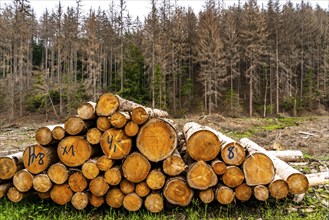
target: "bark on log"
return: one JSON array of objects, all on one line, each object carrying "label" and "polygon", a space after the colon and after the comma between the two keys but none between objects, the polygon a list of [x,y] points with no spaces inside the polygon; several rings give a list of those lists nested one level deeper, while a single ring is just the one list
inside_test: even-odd
[{"label": "bark on log", "polygon": [[155,169],[151,170],[146,179],[146,182],[149,187],[153,190],[157,190],[161,189],[164,185],[166,181],[166,177],[160,169]]},{"label": "bark on log", "polygon": [[166,158],[163,162],[162,168],[163,168],[164,173],[165,173],[170,176],[177,176],[181,174],[187,167],[187,166],[181,156],[177,149],[176,148],[172,155]]},{"label": "bark on log", "polygon": [[106,195],[106,202],[110,207],[114,208],[118,208],[122,207],[123,203],[123,198],[124,200],[125,195],[120,189],[116,187],[117,188],[113,188],[109,189],[109,190]]},{"label": "bark on log", "polygon": [[13,178],[13,184],[17,190],[18,190],[21,192],[26,192],[33,188],[33,180],[34,176],[26,169],[24,169],[15,173],[15,174]]},{"label": "bark on log", "polygon": [[163,197],[158,193],[150,193],[145,199],[145,200],[144,204],[146,209],[152,213],[157,213],[161,212],[164,208],[164,204]]},{"label": "bark on log", "polygon": [[96,116],[95,112],[96,104],[95,102],[84,102],[86,103],[82,103],[77,109],[77,112],[80,118],[84,120],[87,120],[94,119]]},{"label": "bark on log", "polygon": [[65,132],[72,136],[81,134],[86,133],[88,128],[92,126],[92,121],[85,121],[82,119],[76,116],[70,116],[66,121],[64,125]]},{"label": "bark on log", "polygon": [[240,185],[244,180],[244,174],[240,168],[236,166],[228,166],[226,171],[222,177],[223,183],[227,186],[233,188],[234,188]]},{"label": "bark on log", "polygon": [[86,192],[78,192],[74,193],[74,194],[71,199],[71,203],[75,209],[80,210],[82,210],[87,207],[87,206],[89,202],[89,194]]},{"label": "bark on log", "polygon": [[100,157],[99,157],[97,161],[97,165],[100,171],[104,171],[104,172],[108,170],[113,167],[114,161],[111,159],[107,157],[109,156],[104,155]]},{"label": "bark on log", "polygon": [[33,188],[38,192],[48,192],[53,186],[53,184],[47,174],[42,173],[37,175],[33,178]]},{"label": "bark on log", "polygon": [[126,135],[130,137],[133,137],[137,135],[139,130],[139,128],[138,124],[132,121],[130,121],[125,125],[124,130]]},{"label": "bark on log", "polygon": [[254,195],[257,200],[262,201],[266,201],[268,199],[269,195],[269,191],[267,187],[263,185],[258,185],[254,187],[253,192]]},{"label": "bark on log", "polygon": [[304,158],[303,153],[301,151],[297,150],[284,150],[280,151],[270,151],[268,152],[280,159],[286,162],[298,162],[303,160]]},{"label": "bark on log", "polygon": [[90,204],[94,207],[97,208],[103,205],[105,200],[104,197],[105,196],[96,196],[92,194],[91,195],[89,199]]},{"label": "bark on log", "polygon": [[106,181],[109,185],[114,186],[118,185],[121,181],[122,177],[121,171],[119,166],[114,166],[116,167],[113,167],[108,170],[104,173],[104,177]]},{"label": "bark on log", "polygon": [[134,212],[139,210],[142,206],[143,204],[143,200],[135,193],[131,193],[127,195],[126,195],[123,200],[123,206],[126,210]]},{"label": "bark on log", "polygon": [[59,125],[55,126],[53,130],[52,131],[52,135],[53,139],[59,141],[63,139],[65,137],[66,133],[64,128],[64,124]]},{"label": "bark on log", "polygon": [[69,176],[69,172],[70,173],[66,166],[63,163],[59,162],[58,163],[52,164],[47,171],[48,176],[52,182],[59,185],[64,183],[68,180]]},{"label": "bark on log", "polygon": [[272,160],[277,174],[288,183],[289,188],[289,192],[293,193],[294,194],[301,194],[306,192],[308,188],[309,184],[308,180],[306,176],[290,166],[288,164],[267,152],[266,150],[250,140],[246,138],[240,139],[240,143],[244,145],[248,150],[256,150],[265,154]]},{"label": "bark on log", "polygon": [[223,205],[227,205],[232,203],[235,197],[235,195],[232,189],[226,186],[221,185],[216,188],[215,197],[218,202]]},{"label": "bark on log", "polygon": [[136,152],[134,152],[127,157],[123,163],[122,167],[123,175],[126,179],[134,183],[138,183],[144,180],[145,180],[149,173],[151,168],[151,165],[148,159],[141,154]]},{"label": "bark on log", "polygon": [[140,152],[149,160],[153,162],[158,162],[163,160],[170,156],[176,148],[177,144],[177,134],[175,128],[171,124],[164,120],[154,118],[151,119],[141,127],[136,140],[136,145]]},{"label": "bark on log", "polygon": [[217,175],[221,175],[225,174],[227,167],[226,163],[218,159],[216,159],[211,162],[211,166],[214,171]]},{"label": "bark on log", "polygon": [[286,197],[288,195],[289,191],[289,187],[287,183],[287,182],[277,175],[276,175],[273,181],[269,184],[268,189],[271,196],[276,199],[282,199]]},{"label": "bark on log", "polygon": [[10,187],[7,192],[7,198],[12,202],[16,203],[20,202],[25,196],[25,193],[20,192],[17,188],[13,186],[14,187]]},{"label": "bark on log", "polygon": [[217,131],[206,126],[202,126],[194,122],[190,122],[185,124],[183,129],[186,140],[187,146],[187,151],[191,158],[197,161],[199,160],[210,161],[216,158],[220,151],[220,146],[221,142],[220,141],[215,133]]},{"label": "bark on log", "polygon": [[192,188],[200,190],[204,190],[210,187],[214,186],[218,183],[218,179],[217,176],[213,170],[210,165],[209,165],[205,162],[201,160],[200,160],[191,165],[187,173],[186,180],[187,178],[188,185]]},{"label": "bark on log", "polygon": [[12,154],[2,157],[0,157],[0,180],[7,180],[12,178],[17,171],[23,168],[23,152],[19,152]]},{"label": "bark on log", "polygon": [[101,131],[103,132],[111,128],[111,123],[109,118],[104,116],[100,117],[98,117],[96,123],[97,128]]},{"label": "bark on log", "polygon": [[56,162],[58,162],[58,157],[55,148],[47,147],[48,148],[43,147],[40,145],[34,145],[32,146],[28,146],[24,151],[23,155],[23,159],[24,165],[27,170],[33,174],[38,174],[44,171],[52,164]]},{"label": "bark on log", "polygon": [[100,140],[102,133],[98,128],[92,128],[88,130],[86,136],[86,140],[92,145],[96,145],[100,143]]},{"label": "bark on log", "polygon": [[215,198],[215,194],[213,189],[212,188],[208,188],[208,189],[200,191],[199,193],[199,197],[201,201],[205,204],[208,204],[212,202],[212,200],[213,202]]},{"label": "bark on log", "polygon": [[251,197],[253,193],[252,188],[245,183],[243,183],[241,184],[234,189],[236,190],[234,190],[236,198],[242,202],[244,202],[248,201]]},{"label": "bark on log", "polygon": [[119,129],[123,128],[127,123],[129,119],[130,121],[130,116],[128,112],[115,112],[115,114],[114,112],[110,118],[111,125],[116,128]]},{"label": "bark on log", "polygon": [[165,111],[157,109],[154,109],[142,106],[141,106],[134,108],[132,111],[132,121],[138,123],[136,124],[141,125],[143,124],[151,118],[157,118],[161,117],[163,118],[168,117],[169,114]]},{"label": "bark on log", "polygon": [[309,182],[309,187],[311,187],[316,186],[329,184],[329,173],[328,171],[326,172],[317,173],[311,174],[306,174],[306,176]]},{"label": "bark on log", "polygon": [[82,165],[81,170],[83,174],[86,178],[90,180],[94,179],[99,175],[100,171],[97,165],[97,159],[99,158],[92,158],[87,161]]},{"label": "bark on log", "polygon": [[136,184],[135,188],[135,192],[141,197],[145,197],[149,194],[151,190],[147,184],[146,182],[141,182],[137,184]]},{"label": "bark on log", "polygon": [[8,182],[4,183],[1,183],[0,186],[0,199],[4,197],[7,193],[9,189],[9,188],[13,186],[12,182]]},{"label": "bark on log", "polygon": [[189,205],[192,199],[194,194],[193,190],[189,187],[184,179],[180,177],[174,177],[167,180],[163,190],[163,194],[166,200],[170,203],[174,205],[185,206]]},{"label": "bark on log", "polygon": [[120,190],[125,194],[129,194],[135,191],[135,184],[125,179],[121,181],[120,184]]},{"label": "bark on log", "polygon": [[89,188],[90,192],[96,196],[102,196],[106,194],[109,189],[109,184],[108,184],[103,176],[99,176],[94,179],[90,181],[89,186]]},{"label": "bark on log", "polygon": [[106,155],[111,159],[118,160],[118,159],[122,159],[127,156],[130,152],[132,147],[132,140],[130,137],[126,136],[123,130],[121,129],[110,128],[103,133],[100,140],[100,144],[103,152]]},{"label": "bark on log", "polygon": [[62,205],[64,205],[71,201],[72,195],[73,197],[73,192],[70,188],[68,184],[63,184],[59,185],[55,184],[51,190],[50,192],[50,196],[53,201],[57,204]]},{"label": "bark on log", "polygon": [[81,192],[85,190],[87,188],[88,184],[87,180],[84,176],[81,171],[77,171],[75,172],[69,176],[68,181],[69,186],[72,191],[75,192]]}]

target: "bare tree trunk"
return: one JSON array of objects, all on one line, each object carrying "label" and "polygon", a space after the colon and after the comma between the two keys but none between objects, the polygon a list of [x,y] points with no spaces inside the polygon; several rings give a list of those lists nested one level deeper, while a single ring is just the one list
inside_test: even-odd
[{"label": "bare tree trunk", "polygon": [[280,84],[279,75],[279,56],[278,45],[279,47],[278,42],[278,31],[276,31],[276,114],[280,113],[279,112],[279,82]]}]

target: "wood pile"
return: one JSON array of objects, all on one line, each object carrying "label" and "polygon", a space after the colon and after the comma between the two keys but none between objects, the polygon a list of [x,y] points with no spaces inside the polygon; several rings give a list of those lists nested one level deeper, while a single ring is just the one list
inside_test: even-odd
[{"label": "wood pile", "polygon": [[90,205],[96,207],[105,204],[113,208],[123,207],[130,211],[136,211],[144,207],[150,212],[155,213],[162,211],[167,204],[186,206],[196,197],[206,204],[216,201],[224,206],[237,201],[246,202],[253,197],[260,201],[265,201],[271,197],[278,199],[284,198],[289,194],[304,194],[309,186],[308,178],[278,158],[272,153],[265,150],[253,142],[245,138],[237,142],[210,127],[200,125],[194,122],[186,123],[182,134],[178,132],[172,120],[168,119],[168,113],[161,110],[148,108],[110,93],[103,93],[96,103],[91,102],[83,103],[77,110],[78,115],[69,117],[63,124],[38,128],[35,137],[38,144],[28,147],[22,152],[0,158],[0,198],[6,195],[11,202],[18,202],[28,195],[37,195],[42,199],[50,199],[60,205],[70,203],[79,211]]}]

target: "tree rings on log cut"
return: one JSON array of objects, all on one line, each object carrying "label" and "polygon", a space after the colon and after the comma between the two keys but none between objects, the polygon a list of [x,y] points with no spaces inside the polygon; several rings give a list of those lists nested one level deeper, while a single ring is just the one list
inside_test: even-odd
[{"label": "tree rings on log cut", "polygon": [[24,151],[23,156],[24,165],[29,172],[33,174],[38,174],[46,170],[50,165],[52,163],[56,162],[58,159],[56,152],[56,149],[49,147],[46,148],[39,145],[28,146]]},{"label": "tree rings on log cut", "polygon": [[228,165],[231,165],[238,166],[242,164],[246,156],[245,148],[243,146],[236,142],[232,142],[234,143],[228,143],[224,145],[221,149],[221,157],[224,162]]},{"label": "tree rings on log cut", "polygon": [[100,144],[103,152],[106,155],[111,159],[121,159],[125,157],[129,154],[132,147],[132,139],[126,135],[122,129],[120,129],[110,128],[103,133],[100,140]]},{"label": "tree rings on log cut", "polygon": [[146,179],[150,171],[151,167],[149,160],[141,154],[136,152],[130,154],[124,161],[122,166],[123,176],[128,180],[134,183],[138,183]]},{"label": "tree rings on log cut", "polygon": [[229,187],[233,188],[236,187],[241,184],[244,180],[244,174],[240,168],[235,166],[228,166],[227,169],[222,178],[224,184]]},{"label": "tree rings on log cut", "polygon": [[164,208],[164,206],[163,197],[158,193],[150,193],[145,199],[145,208],[152,213],[157,213],[161,212]]},{"label": "tree rings on log cut", "polygon": [[252,188],[245,183],[243,183],[241,184],[235,188],[235,194],[236,198],[242,202],[244,202],[248,201],[251,197],[252,193],[253,193]]},{"label": "tree rings on log cut", "polygon": [[184,179],[179,177],[176,177],[169,179],[166,183],[164,187],[163,194],[167,201],[172,204],[181,206],[185,206],[189,205],[192,199],[194,194],[193,190],[189,187]]},{"label": "tree rings on log cut", "polygon": [[190,187],[195,189],[204,190],[210,187],[214,186],[218,183],[218,179],[217,176],[210,165],[209,165],[205,162],[201,160],[191,165],[191,166],[187,173],[187,177],[186,178],[188,183]]},{"label": "tree rings on log cut", "polygon": [[106,202],[110,207],[114,208],[118,208],[122,207],[123,203],[123,202],[125,195],[119,188],[111,188],[107,193],[105,199],[106,197]]},{"label": "tree rings on log cut", "polygon": [[36,132],[35,137],[36,141],[41,145],[47,145],[51,143],[53,138],[52,135],[52,131],[47,127],[40,127]]},{"label": "tree rings on log cut", "polygon": [[109,116],[113,114],[119,107],[119,101],[117,97],[114,94],[110,93],[103,93],[99,98],[97,102],[96,108],[96,112],[98,116]]},{"label": "tree rings on log cut", "polygon": [[216,190],[216,199],[219,203],[223,205],[227,205],[233,202],[235,195],[232,189],[226,186],[218,186]]},{"label": "tree rings on log cut", "polygon": [[54,185],[50,192],[51,199],[56,203],[60,205],[64,205],[71,201],[71,199],[73,195],[73,193],[68,184],[64,184],[60,185]]}]

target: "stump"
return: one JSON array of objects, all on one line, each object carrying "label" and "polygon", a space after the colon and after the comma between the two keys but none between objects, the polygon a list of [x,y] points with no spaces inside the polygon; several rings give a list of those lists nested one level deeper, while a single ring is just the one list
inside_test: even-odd
[{"label": "stump", "polygon": [[59,162],[59,163],[52,164],[47,171],[48,176],[52,182],[59,185],[64,183],[68,180],[69,176],[69,172],[70,173],[66,166],[62,163]]},{"label": "stump", "polygon": [[142,154],[135,152],[131,154],[125,159],[125,160],[122,165],[123,176],[128,180],[134,183],[138,183],[144,180],[145,180],[149,173],[151,168],[151,165],[147,158],[142,155]]},{"label": "stump", "polygon": [[69,177],[68,182],[70,189],[74,192],[80,192],[84,191],[87,188],[88,184],[88,183],[86,179],[82,173],[81,171],[76,171]]},{"label": "stump", "polygon": [[55,184],[51,190],[50,192],[50,196],[52,200],[56,203],[60,205],[64,205],[71,201],[72,195],[73,197],[73,192],[70,188],[68,184],[64,184],[58,185]]},{"label": "stump", "polygon": [[157,213],[161,212],[164,208],[164,204],[163,197],[158,193],[150,193],[145,199],[145,200],[144,204],[146,209],[152,213]]},{"label": "stump", "polygon": [[118,208],[122,207],[123,203],[123,202],[125,195],[119,188],[110,188],[106,195],[106,202],[110,207],[114,208]]},{"label": "stump", "polygon": [[166,200],[170,203],[174,205],[185,206],[189,205],[192,199],[194,194],[193,190],[189,187],[184,179],[180,177],[173,177],[168,180],[165,185],[163,190],[163,194]]},{"label": "stump", "polygon": [[135,193],[131,193],[127,195],[126,195],[123,200],[123,206],[126,210],[131,211],[137,211],[141,208],[143,204],[143,200]]},{"label": "stump", "polygon": [[240,185],[244,180],[244,175],[240,168],[235,166],[228,166],[227,169],[222,178],[224,184],[229,187],[234,188]]},{"label": "stump", "polygon": [[209,165],[205,162],[201,160],[191,165],[187,173],[186,180],[187,178],[188,185],[192,188],[200,190],[204,190],[208,188],[216,185],[218,181],[217,175],[214,172],[210,165]]},{"label": "stump", "polygon": [[106,155],[111,159],[118,160],[118,159],[122,159],[127,156],[130,152],[132,147],[132,142],[131,138],[125,135],[124,131],[120,129],[110,128],[103,133],[100,140],[100,144],[103,152]]}]

